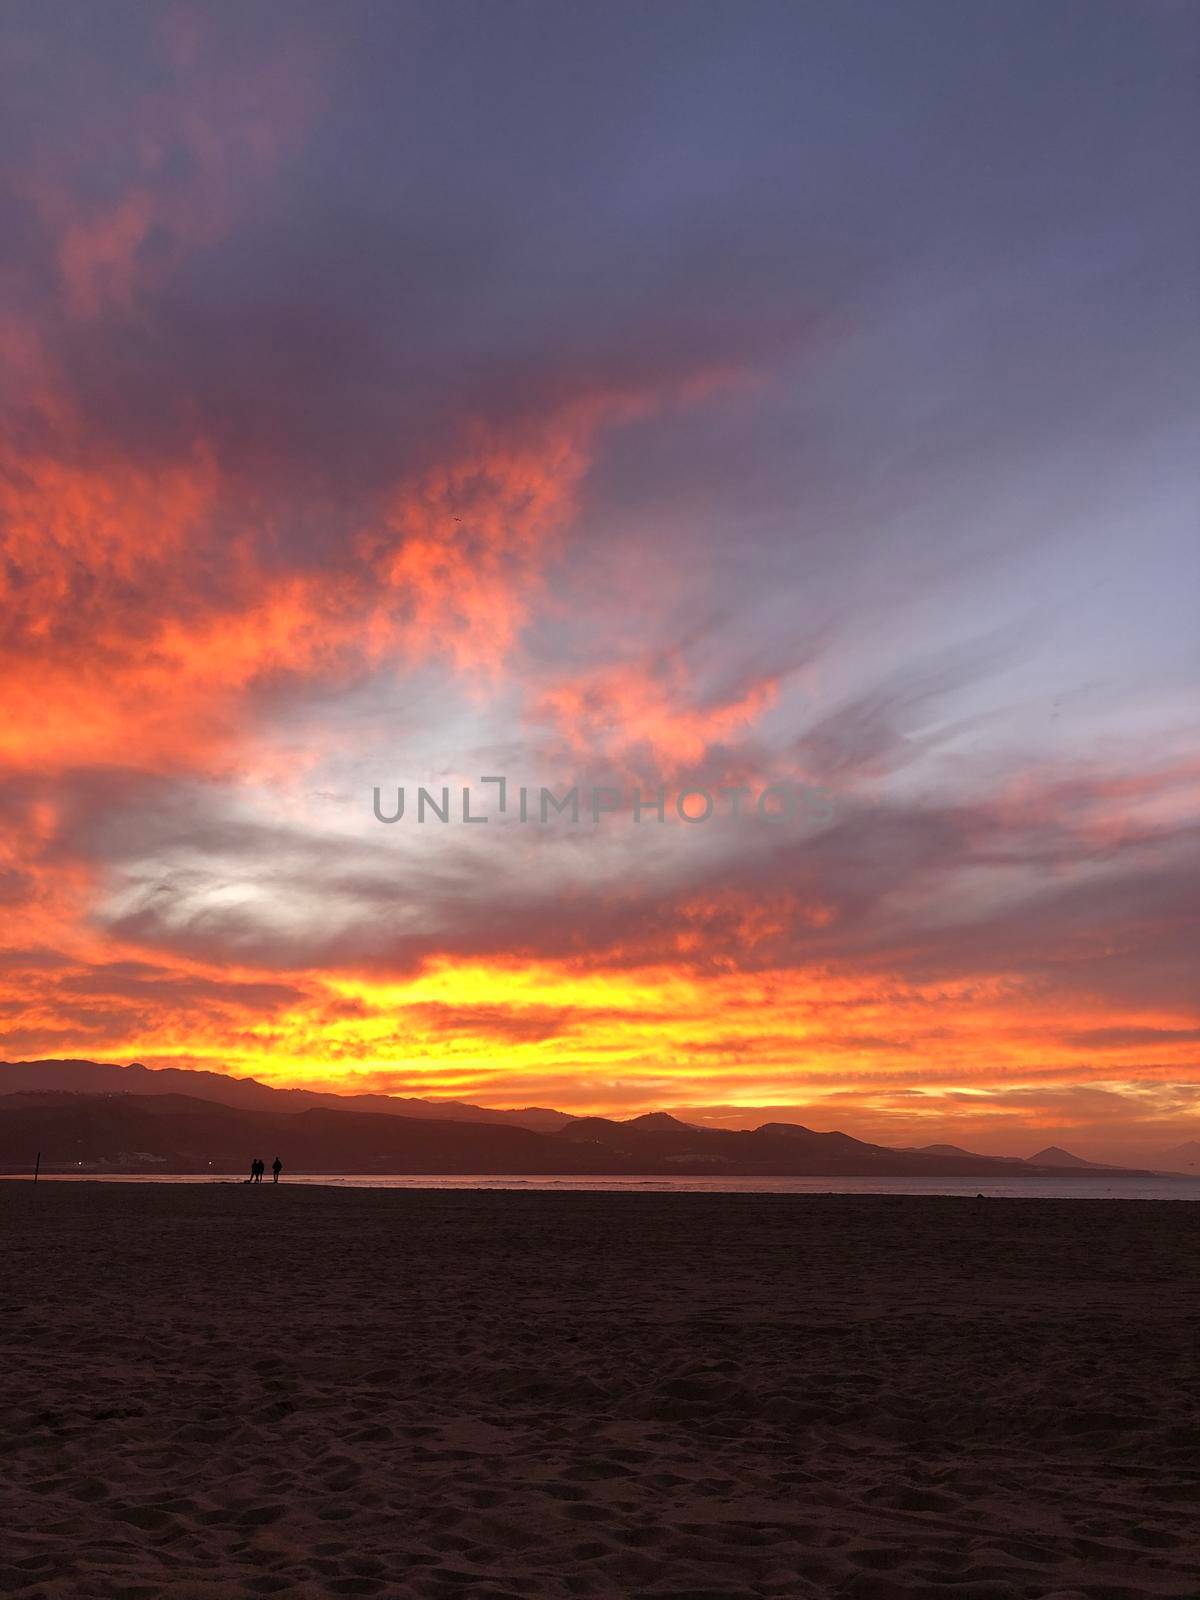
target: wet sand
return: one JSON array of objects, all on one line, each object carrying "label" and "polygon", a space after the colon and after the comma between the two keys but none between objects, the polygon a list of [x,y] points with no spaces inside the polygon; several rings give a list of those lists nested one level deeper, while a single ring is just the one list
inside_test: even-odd
[{"label": "wet sand", "polygon": [[0,1476],[0,1594],[25,1597],[420,1596],[503,1597],[971,1597],[975,1600],[1107,1600],[1200,1595],[1200,1204],[1153,1202],[342,1190],[293,1187],[0,1184],[0,1405],[6,1449]]}]

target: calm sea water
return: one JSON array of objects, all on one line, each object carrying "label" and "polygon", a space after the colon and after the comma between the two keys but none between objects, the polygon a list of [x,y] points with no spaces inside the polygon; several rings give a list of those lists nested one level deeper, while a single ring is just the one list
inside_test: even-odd
[{"label": "calm sea water", "polygon": [[[503,1190],[556,1192],[573,1191],[627,1193],[713,1193],[927,1195],[1008,1198],[1200,1200],[1200,1177],[1117,1178],[1091,1175],[1048,1180],[1029,1178],[847,1178],[825,1177],[735,1178],[583,1176],[425,1175],[414,1176],[285,1174],[283,1182],[294,1185],[376,1189]],[[114,1175],[43,1173],[41,1181],[238,1184],[245,1180],[231,1175]]]}]

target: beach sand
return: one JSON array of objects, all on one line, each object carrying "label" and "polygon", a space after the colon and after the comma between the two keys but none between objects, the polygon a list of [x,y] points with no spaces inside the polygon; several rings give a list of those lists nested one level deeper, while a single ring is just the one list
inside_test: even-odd
[{"label": "beach sand", "polygon": [[1005,1201],[903,1198],[340,1190],[338,1188],[0,1183],[2,1242],[0,1594],[24,1597],[471,1596],[838,1597],[966,1596],[999,1600],[1200,1596],[1200,1205],[1163,1202]]}]

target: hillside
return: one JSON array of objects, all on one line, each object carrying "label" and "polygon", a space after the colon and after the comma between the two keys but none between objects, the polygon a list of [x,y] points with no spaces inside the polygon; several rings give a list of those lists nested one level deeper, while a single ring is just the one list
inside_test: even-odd
[{"label": "hillside", "polygon": [[[239,1173],[270,1144],[291,1171],[383,1173],[479,1173],[758,1176],[1013,1176],[1018,1170],[1043,1177],[1080,1170],[1118,1174],[1126,1169],[1098,1165],[1051,1146],[1030,1158],[982,1155],[948,1144],[896,1149],[861,1141],[841,1132],[816,1132],[797,1123],[767,1121],[751,1131],[699,1126],[660,1110],[625,1119],[574,1115],[543,1107],[505,1109],[381,1094],[349,1095],[272,1086],[211,1071],[70,1059],[0,1063],[0,1169],[26,1170],[40,1148],[47,1168],[107,1171]],[[1196,1145],[1178,1147],[1178,1171],[1195,1171]]]},{"label": "hillside", "polygon": [[[256,1155],[270,1161],[279,1152],[289,1171],[387,1173],[535,1172],[543,1170],[544,1146],[551,1137],[518,1126],[401,1117],[393,1114],[316,1108],[295,1112],[250,1111],[178,1095],[41,1095],[0,1097],[0,1169],[27,1168],[31,1152],[41,1150],[43,1170],[242,1174]],[[583,1170],[568,1161],[564,1170]]]},{"label": "hillside", "polygon": [[[1012,1164],[1002,1159],[926,1155],[868,1144],[837,1132],[820,1133],[795,1125],[769,1124],[752,1131],[696,1129],[670,1119],[577,1119],[552,1134],[507,1124],[414,1118],[387,1113],[317,1107],[291,1112],[248,1110],[187,1096],[43,1092],[0,1096],[0,1171],[30,1171],[39,1151],[44,1171],[244,1174],[255,1155],[270,1161],[278,1152],[288,1173],[653,1175],[730,1176],[1012,1176]],[[1026,1168],[1050,1176],[1054,1169]]]},{"label": "hillside", "polygon": [[290,1114],[312,1109],[354,1110],[415,1118],[504,1124],[552,1131],[573,1119],[565,1112],[537,1107],[508,1110],[495,1110],[452,1100],[434,1100],[382,1094],[345,1095],[302,1089],[278,1089],[251,1078],[237,1078],[221,1073],[189,1068],[149,1068],[136,1061],[126,1066],[80,1059],[0,1062],[0,1096],[21,1092],[60,1091],[79,1093],[122,1093],[143,1096],[180,1095],[243,1109]]},{"label": "hillside", "polygon": [[1096,1165],[1057,1146],[1049,1146],[1028,1158],[1029,1163],[1066,1169],[1089,1169]]}]

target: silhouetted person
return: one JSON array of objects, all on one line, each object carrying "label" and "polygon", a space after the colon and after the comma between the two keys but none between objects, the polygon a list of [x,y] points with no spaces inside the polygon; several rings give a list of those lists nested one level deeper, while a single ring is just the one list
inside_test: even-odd
[{"label": "silhouetted person", "polygon": [[273,1183],[278,1183],[283,1164],[277,1154],[272,1164],[273,1178]]},{"label": "silhouetted person", "polygon": [[260,1158],[255,1158],[252,1169],[254,1181],[261,1182],[265,1171],[265,1162]]},{"label": "silhouetted person", "polygon": [[248,1181],[252,1182],[257,1181],[258,1171],[258,1163],[257,1158],[253,1158],[251,1163],[250,1172],[250,1178]]}]

